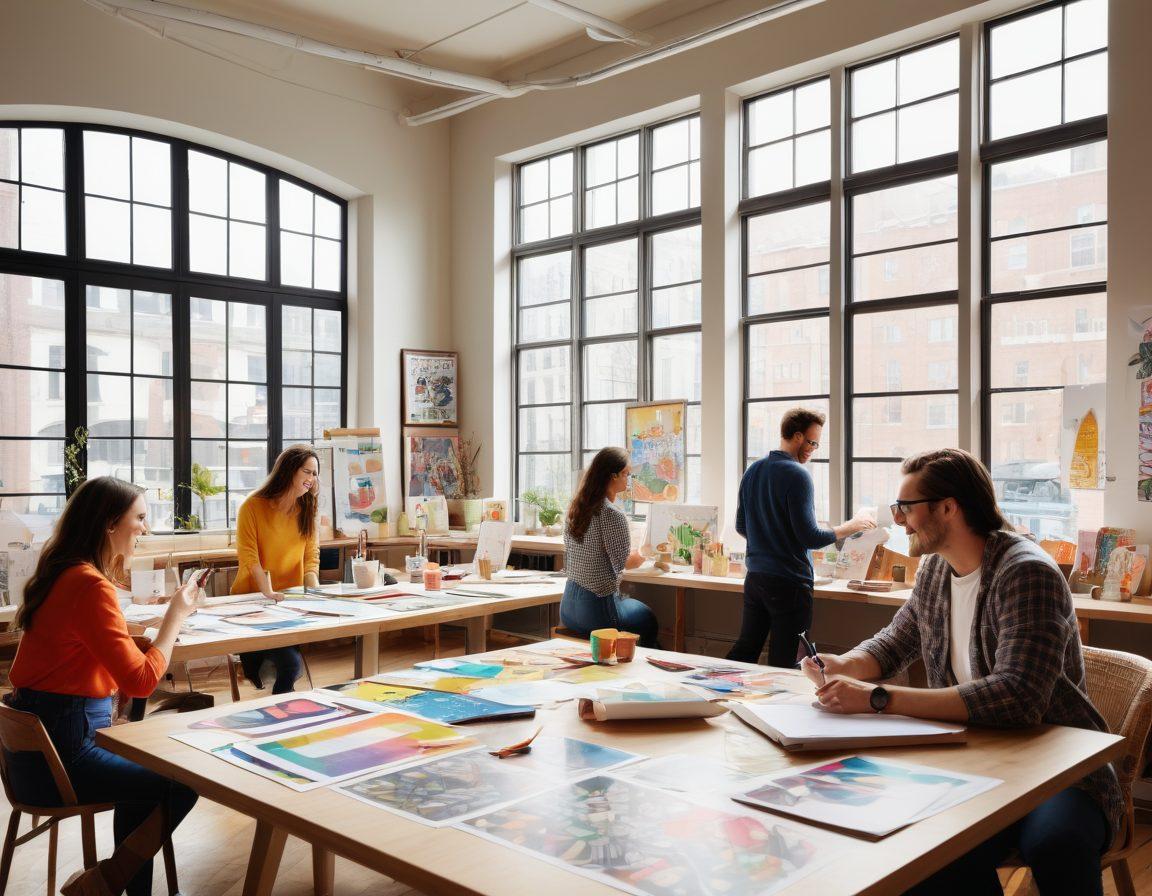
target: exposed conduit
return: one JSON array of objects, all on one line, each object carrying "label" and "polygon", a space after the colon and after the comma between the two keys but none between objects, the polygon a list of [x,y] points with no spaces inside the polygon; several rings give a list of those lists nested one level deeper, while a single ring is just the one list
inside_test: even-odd
[{"label": "exposed conduit", "polygon": [[[395,58],[337,46],[278,29],[158,0],[85,0],[88,4],[163,37],[168,37],[162,28],[155,31],[127,14],[133,12],[235,34],[425,83],[473,92],[478,95],[456,99],[427,112],[401,117],[409,125],[416,126],[449,117],[496,99],[517,97],[532,91],[575,87],[603,80],[820,3],[825,0],[783,0],[769,7],[691,35],[677,38],[589,72],[549,79],[505,81],[418,64],[406,59]],[[643,36],[596,16],[598,24],[589,26],[625,41],[642,40]],[[545,8],[553,8],[553,3],[567,7],[566,17],[575,18],[576,8],[554,0],[530,1]]]}]

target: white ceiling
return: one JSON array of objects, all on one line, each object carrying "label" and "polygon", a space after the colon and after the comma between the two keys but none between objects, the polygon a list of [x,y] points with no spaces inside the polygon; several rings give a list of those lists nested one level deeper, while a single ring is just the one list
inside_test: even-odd
[{"label": "white ceiling", "polygon": [[[329,45],[442,70],[501,82],[581,76],[644,53],[644,45],[593,40],[586,31],[586,24],[548,6],[551,0],[268,0],[168,0],[174,6],[211,13],[309,38]],[[819,0],[569,0],[565,4],[638,33],[642,44],[658,49],[776,6],[806,5]],[[472,88],[440,86],[385,73],[394,80],[409,114],[418,114],[479,98]],[[220,32],[185,22],[166,22],[144,11],[150,1],[87,0],[101,8],[132,6],[119,14],[155,26],[161,22],[165,35],[209,50],[223,39]],[[251,53],[241,53],[257,64],[273,45],[245,37],[225,41],[231,55],[248,43]],[[165,3],[157,3],[157,13],[163,13]]]}]

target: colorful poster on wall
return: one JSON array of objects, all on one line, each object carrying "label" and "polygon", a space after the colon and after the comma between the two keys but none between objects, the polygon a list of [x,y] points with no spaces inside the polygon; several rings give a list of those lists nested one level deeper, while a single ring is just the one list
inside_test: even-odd
[{"label": "colorful poster on wall", "polygon": [[672,563],[692,564],[692,548],[704,540],[715,541],[719,538],[718,507],[714,505],[693,505],[660,503],[651,505],[648,516],[647,545],[654,549],[660,544],[667,543],[672,556]]},{"label": "colorful poster on wall", "polygon": [[442,352],[404,349],[402,353],[402,425],[429,426],[457,426],[459,401],[458,356],[456,352]]},{"label": "colorful poster on wall", "polygon": [[459,493],[460,475],[458,456],[459,439],[455,432],[443,430],[408,430],[405,436],[404,469],[405,492],[407,497],[420,497],[441,495],[447,498],[454,497]]},{"label": "colorful poster on wall", "polygon": [[333,487],[335,511],[335,526],[347,537],[354,536],[365,530],[371,538],[377,536],[379,525],[387,521],[386,498],[384,485],[381,444],[379,438],[360,438],[356,439],[340,439],[332,441],[333,459]]},{"label": "colorful poster on wall", "polygon": [[636,502],[675,503],[685,496],[686,443],[686,404],[681,401],[630,405],[625,408],[625,430],[632,472],[631,499]]}]

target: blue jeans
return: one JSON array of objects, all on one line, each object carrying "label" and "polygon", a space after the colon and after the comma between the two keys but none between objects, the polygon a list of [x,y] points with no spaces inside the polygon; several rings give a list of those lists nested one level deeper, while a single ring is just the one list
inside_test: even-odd
[{"label": "blue jeans", "polygon": [[[95,745],[94,731],[111,726],[111,698],[89,698],[19,688],[6,700],[14,709],[35,714],[40,718],[59,755],[80,803],[114,803],[113,832],[117,846],[159,806],[165,808],[169,835],[195,805],[198,795],[189,788]],[[36,806],[61,806],[61,798],[43,757],[40,753],[4,751],[9,778],[15,797],[22,802]],[[131,880],[126,891],[129,896],[149,896],[152,892],[152,862],[150,858]]]},{"label": "blue jeans", "polygon": [[1099,896],[1103,892],[1100,859],[1108,844],[1110,833],[1103,812],[1087,793],[1077,788],[1068,788],[1043,803],[1026,816],[908,891],[904,896],[982,896],[1003,893],[995,867],[1014,849],[1018,850],[1021,862],[1029,866],[1042,896]]},{"label": "blue jeans", "polygon": [[639,635],[639,645],[643,647],[658,648],[658,622],[652,610],[636,599],[623,597],[619,592],[605,596],[600,596],[568,579],[560,606],[560,619],[563,626],[586,636],[593,630],[601,628],[615,628]]},{"label": "blue jeans", "polygon": [[272,694],[292,693],[296,680],[301,676],[303,669],[303,659],[298,647],[288,647],[241,653],[240,658],[245,675],[257,689],[263,689],[262,668],[266,662],[271,662],[275,671],[275,679]]},{"label": "blue jeans", "polygon": [[811,627],[813,612],[813,595],[811,587],[796,581],[769,576],[763,573],[749,572],[745,579],[742,620],[739,637],[725,658],[736,661],[758,663],[766,640],[769,640],[768,665],[792,669],[795,665],[800,644],[799,634]]}]

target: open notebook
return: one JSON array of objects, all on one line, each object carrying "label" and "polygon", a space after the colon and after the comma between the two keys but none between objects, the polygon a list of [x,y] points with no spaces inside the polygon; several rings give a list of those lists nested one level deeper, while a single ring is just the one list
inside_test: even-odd
[{"label": "open notebook", "polygon": [[735,715],[788,751],[831,750],[941,743],[962,743],[966,741],[966,729],[963,725],[916,719],[904,716],[869,713],[846,715],[828,712],[808,704],[774,704],[764,705],[733,703],[729,707]]}]

